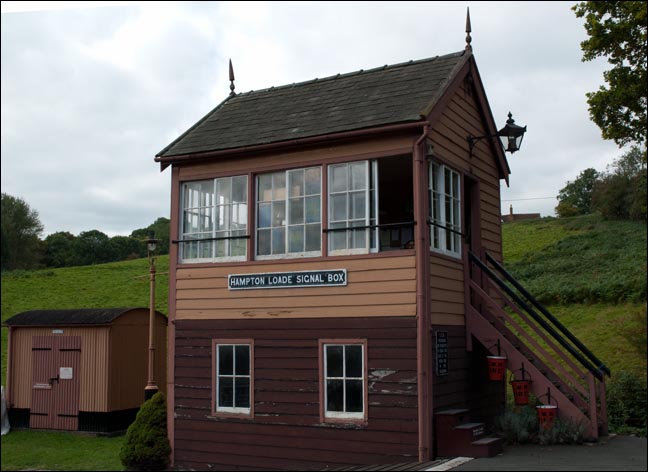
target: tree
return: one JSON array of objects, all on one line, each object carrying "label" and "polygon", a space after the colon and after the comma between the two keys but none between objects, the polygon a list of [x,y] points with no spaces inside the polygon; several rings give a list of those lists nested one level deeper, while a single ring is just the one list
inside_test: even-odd
[{"label": "tree", "polygon": [[67,267],[75,265],[75,253],[74,242],[76,238],[75,236],[68,232],[57,232],[47,236],[44,241],[45,247],[45,263],[46,267]]},{"label": "tree", "polygon": [[[156,254],[160,255],[169,254],[170,223],[170,219],[163,217],[159,217],[156,221],[147,227],[135,230],[131,233],[130,237],[143,241],[147,239],[152,232],[155,238],[159,240],[159,242]],[[143,242],[141,246],[142,250],[140,254],[141,257],[146,257],[147,255],[146,245]]]},{"label": "tree", "polygon": [[91,230],[80,233],[74,242],[75,265],[86,265],[99,264],[114,261],[113,250],[109,237],[103,232],[96,230]]},{"label": "tree", "polygon": [[21,198],[1,193],[1,213],[3,248],[2,270],[38,268],[42,257],[39,235],[43,232],[43,226],[39,219],[38,212],[30,208],[28,204]]},{"label": "tree", "polygon": [[646,59],[647,25],[646,3],[642,1],[589,1],[576,4],[572,8],[578,18],[585,17],[585,30],[590,38],[580,43],[583,54],[583,61],[590,61],[603,55],[613,67],[604,73],[604,79],[608,86],[601,86],[598,91],[587,93],[590,117],[601,129],[603,138],[614,140],[617,145],[621,147],[632,142],[645,145],[646,137],[647,91],[648,87]]},{"label": "tree", "polygon": [[589,214],[593,212],[592,201],[592,194],[595,183],[599,177],[599,173],[594,168],[588,168],[580,173],[576,180],[572,182],[567,182],[567,185],[561,189],[558,196],[559,204],[555,209],[558,216],[563,217],[573,216],[585,214]]}]

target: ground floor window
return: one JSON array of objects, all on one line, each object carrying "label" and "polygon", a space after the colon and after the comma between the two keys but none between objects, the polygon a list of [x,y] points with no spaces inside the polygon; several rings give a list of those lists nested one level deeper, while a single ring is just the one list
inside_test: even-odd
[{"label": "ground floor window", "polygon": [[320,381],[323,400],[321,408],[321,415],[324,421],[331,420],[366,420],[366,396],[367,392],[366,381],[366,341],[360,340],[347,341],[341,340],[320,340],[320,348],[321,370]]},{"label": "ground floor window", "polygon": [[253,359],[253,344],[251,340],[213,340],[213,362],[215,370],[213,392],[213,414],[222,413],[240,415],[251,415],[253,402],[252,395],[253,390],[252,385]]}]

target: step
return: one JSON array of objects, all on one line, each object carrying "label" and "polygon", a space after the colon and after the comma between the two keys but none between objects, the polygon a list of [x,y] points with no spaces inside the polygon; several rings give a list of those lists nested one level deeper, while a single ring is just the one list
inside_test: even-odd
[{"label": "step", "polygon": [[465,455],[472,451],[471,444],[485,436],[485,427],[484,423],[464,423],[449,429],[441,429],[437,428],[436,432],[437,448],[437,455],[445,457]]},{"label": "step", "polygon": [[495,437],[485,437],[472,442],[470,446],[470,457],[480,458],[493,457],[503,452],[503,446],[504,442],[503,438]]},{"label": "step", "polygon": [[450,430],[460,424],[467,422],[469,410],[467,409],[448,409],[434,413],[436,429],[445,432]]}]

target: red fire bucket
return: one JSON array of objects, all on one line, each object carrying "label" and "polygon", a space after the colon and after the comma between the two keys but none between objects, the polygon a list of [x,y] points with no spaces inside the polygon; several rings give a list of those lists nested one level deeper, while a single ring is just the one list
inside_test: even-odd
[{"label": "red fire bucket", "polygon": [[499,356],[487,356],[488,366],[488,371],[489,379],[495,381],[500,381],[504,378],[504,374],[506,369],[506,362],[507,358]]},{"label": "red fire bucket", "polygon": [[540,405],[536,407],[540,429],[548,430],[552,426],[557,413],[557,406],[553,405]]},{"label": "red fire bucket", "polygon": [[513,380],[509,383],[511,383],[514,399],[515,405],[528,405],[529,400],[530,384],[530,380]]}]

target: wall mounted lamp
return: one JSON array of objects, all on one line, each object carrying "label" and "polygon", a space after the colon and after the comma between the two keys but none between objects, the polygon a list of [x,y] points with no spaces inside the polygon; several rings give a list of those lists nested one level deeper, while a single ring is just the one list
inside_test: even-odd
[{"label": "wall mounted lamp", "polygon": [[474,147],[479,140],[496,137],[500,137],[505,152],[510,152],[511,154],[519,150],[521,145],[522,140],[527,128],[526,126],[523,127],[516,125],[512,118],[512,114],[509,111],[508,115],[508,119],[505,126],[495,134],[475,137],[469,135],[467,139],[469,144],[470,155],[472,158]]}]

